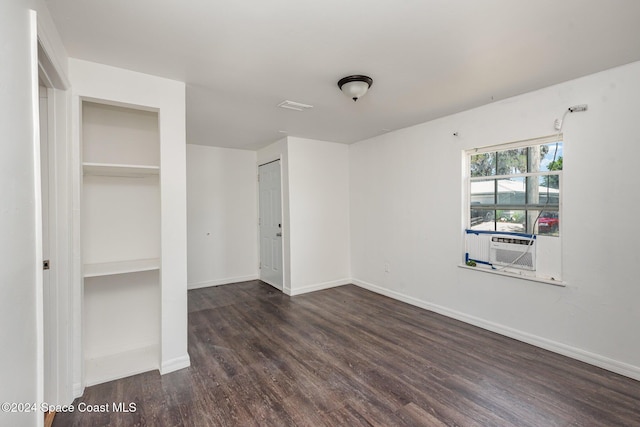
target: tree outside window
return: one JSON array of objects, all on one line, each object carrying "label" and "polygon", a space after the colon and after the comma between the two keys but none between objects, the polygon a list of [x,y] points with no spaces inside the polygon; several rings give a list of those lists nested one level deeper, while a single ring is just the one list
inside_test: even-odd
[{"label": "tree outside window", "polygon": [[548,138],[544,143],[529,141],[531,145],[512,148],[489,150],[479,153],[470,153],[469,162],[470,211],[468,228],[477,230],[505,231],[558,236],[560,229],[560,181],[563,164],[562,140],[550,142]]}]

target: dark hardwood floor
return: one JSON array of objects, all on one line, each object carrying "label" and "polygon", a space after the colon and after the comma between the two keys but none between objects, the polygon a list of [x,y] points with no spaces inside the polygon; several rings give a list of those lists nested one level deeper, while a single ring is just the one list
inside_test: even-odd
[{"label": "dark hardwood floor", "polygon": [[189,351],[192,367],[162,376],[152,372],[87,388],[83,397],[74,401],[92,404],[135,403],[137,410],[132,413],[87,413],[57,414],[53,427],[72,426],[383,426],[640,426],[640,382],[372,293],[351,285],[294,297],[289,297],[259,281],[189,291]]}]

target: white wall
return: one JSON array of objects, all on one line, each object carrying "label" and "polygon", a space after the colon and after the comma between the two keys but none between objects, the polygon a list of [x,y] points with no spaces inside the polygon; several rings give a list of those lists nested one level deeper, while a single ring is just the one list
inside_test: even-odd
[{"label": "white wall", "polygon": [[257,205],[256,152],[252,151],[202,146],[188,144],[187,149],[188,258],[188,289],[258,279]]},{"label": "white wall", "polygon": [[293,137],[289,137],[288,142],[291,266],[291,291],[292,295],[349,283],[350,279],[349,224],[349,172],[348,145]]},{"label": "white wall", "polygon": [[263,164],[277,159],[281,160],[282,175],[284,292],[290,295],[295,295],[350,283],[349,221],[349,153],[347,145],[294,137],[288,137],[272,144],[258,152],[257,165]]},{"label": "white wall", "polygon": [[[639,206],[636,173],[640,150],[640,123],[637,119],[637,104],[640,97],[640,62],[624,66],[350,145],[352,272],[355,283],[374,290],[633,377],[640,380],[640,345],[634,325],[640,324],[638,273],[640,232],[636,220]],[[553,121],[570,106],[583,103],[589,104],[589,111],[567,115],[564,127],[563,272],[566,288],[458,268],[462,258],[462,151],[471,148],[538,137],[553,134]]]},{"label": "white wall", "polygon": [[[75,147],[79,146],[80,98],[101,100],[119,105],[142,106],[159,112],[160,144],[161,228],[161,356],[160,371],[165,373],[188,366],[190,362],[187,352],[187,242],[186,219],[186,141],[185,118],[185,87],[184,83],[149,75],[71,58],[69,62],[70,79],[73,87],[74,129]],[[81,308],[81,288],[79,283],[76,288],[75,311]],[[77,381],[79,366],[75,366]],[[79,199],[76,199],[76,208],[79,209]],[[78,341],[81,331],[76,331]]]},{"label": "white wall", "polygon": [[[0,81],[6,82],[0,86],[0,131],[3,154],[0,158],[0,231],[1,235],[0,252],[4,265],[0,272],[0,281],[3,296],[0,300],[0,340],[4,349],[0,354],[0,364],[2,371],[2,386],[0,390],[2,402],[28,402],[37,399],[38,364],[37,355],[36,256],[36,217],[34,171],[34,135],[32,109],[33,101],[30,19],[27,9],[16,0],[0,5],[0,32],[2,40],[11,40],[11,43],[3,43],[0,54],[3,59],[0,69]],[[0,416],[0,425],[27,425],[35,423],[35,415],[9,414],[2,412]]]},{"label": "white wall", "polygon": [[[1,402],[36,402],[43,399],[43,346],[41,256],[39,193],[39,158],[37,105],[37,34],[42,36],[52,60],[57,64],[65,64],[66,56],[43,1],[8,0],[0,3],[0,39],[6,41],[0,48],[1,63],[0,74],[0,136],[2,143],[2,155],[0,161],[0,256],[4,263],[0,273],[0,284],[3,296],[0,300],[0,339],[3,349],[0,353],[1,378],[0,397]],[[12,413],[0,412],[0,425],[42,425],[41,413]],[[30,14],[30,8],[38,12],[36,16]]]}]

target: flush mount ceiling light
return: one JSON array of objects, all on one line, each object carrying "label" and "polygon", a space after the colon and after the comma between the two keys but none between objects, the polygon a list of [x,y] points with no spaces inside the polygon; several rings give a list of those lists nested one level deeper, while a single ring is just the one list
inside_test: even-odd
[{"label": "flush mount ceiling light", "polygon": [[368,90],[371,86],[373,82],[372,78],[362,75],[351,75],[353,76],[344,77],[337,82],[338,86],[344,94],[353,99],[354,102],[366,94]]}]

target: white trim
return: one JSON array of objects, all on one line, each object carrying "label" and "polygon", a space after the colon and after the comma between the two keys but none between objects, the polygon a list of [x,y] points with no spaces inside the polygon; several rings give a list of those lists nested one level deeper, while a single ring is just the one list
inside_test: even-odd
[{"label": "white trim", "polygon": [[162,362],[160,369],[160,374],[162,375],[182,369],[190,367],[190,358],[188,353],[183,356],[168,360]]},{"label": "white trim", "polygon": [[47,139],[49,171],[49,257],[52,261],[52,268],[49,274],[49,300],[42,302],[50,307],[50,317],[43,319],[44,334],[55,337],[51,344],[52,370],[48,379],[43,377],[43,381],[49,381],[54,385],[48,390],[54,394],[45,396],[50,404],[70,404],[73,399],[72,373],[73,369],[72,351],[71,292],[71,261],[72,257],[71,238],[72,221],[71,200],[72,188],[70,168],[70,99],[69,92],[70,84],[58,58],[66,58],[66,54],[57,55],[46,25],[43,25],[42,15],[37,14],[37,57],[38,75],[42,77],[47,87]]},{"label": "white trim", "polygon": [[63,68],[58,60],[58,56],[54,54],[55,49],[50,37],[44,26],[38,21],[37,24],[37,36],[39,44],[42,48],[42,52],[38,52],[38,54],[42,53],[46,57],[46,61],[38,61],[43,70],[52,87],[63,90],[69,89],[71,85],[67,77],[63,71]]},{"label": "white trim", "polygon": [[[502,175],[491,175],[483,176],[469,177],[470,182],[477,182],[499,180],[508,180],[512,178],[541,177],[539,176],[562,176],[562,170],[557,170],[553,171],[541,171],[535,172],[517,173]],[[559,193],[559,189],[549,187],[549,190],[555,193]]]},{"label": "white trim", "polygon": [[352,283],[350,278],[344,278],[342,279],[320,283],[305,286],[291,289],[287,293],[288,295],[293,296],[317,291],[327,289]]},{"label": "white trim", "polygon": [[259,280],[259,277],[256,273],[255,275],[241,276],[213,280],[209,281],[205,281],[192,283],[187,283],[188,290],[198,289],[201,288],[231,284],[255,280]]},{"label": "white trim", "polygon": [[[84,390],[83,328],[83,302],[84,298],[82,249],[81,218],[82,171],[81,162],[82,156],[81,135],[82,111],[80,97],[73,91],[70,95],[70,102],[71,112],[70,119],[71,159],[69,167],[72,173],[72,186],[71,190],[72,218],[71,228],[72,238],[71,244],[72,256],[71,310],[72,344],[72,370],[71,374],[73,383],[74,397],[80,397]],[[79,389],[81,394],[77,395]]]},{"label": "white trim", "polygon": [[451,318],[530,344],[604,369],[636,380],[640,381],[640,367],[632,365],[581,349],[505,326],[434,304],[354,278],[352,284],[374,292]]},{"label": "white trim", "polygon": [[550,278],[545,278],[537,276],[531,275],[527,275],[533,273],[525,270],[520,270],[517,272],[512,272],[504,270],[494,270],[489,268],[479,267],[473,267],[461,264],[457,267],[469,270],[478,271],[520,279],[536,282],[548,284],[561,287],[566,287],[567,283],[563,280],[554,280]]},{"label": "white trim", "polygon": [[[34,258],[35,276],[34,291],[35,295],[36,369],[36,402],[42,402],[44,398],[44,318],[43,273],[42,264],[43,258],[42,205],[40,137],[39,108],[39,81],[37,21],[37,13],[33,10],[29,10],[30,38],[30,61],[32,124],[33,171],[34,224]],[[37,426],[42,426],[44,422],[43,417],[37,416]]]},{"label": "white trim", "polygon": [[497,151],[501,151],[532,146],[549,144],[554,142],[563,141],[563,132],[558,132],[558,133],[542,137],[505,143],[495,144],[464,150],[464,153],[469,156],[471,155],[480,154]]}]

